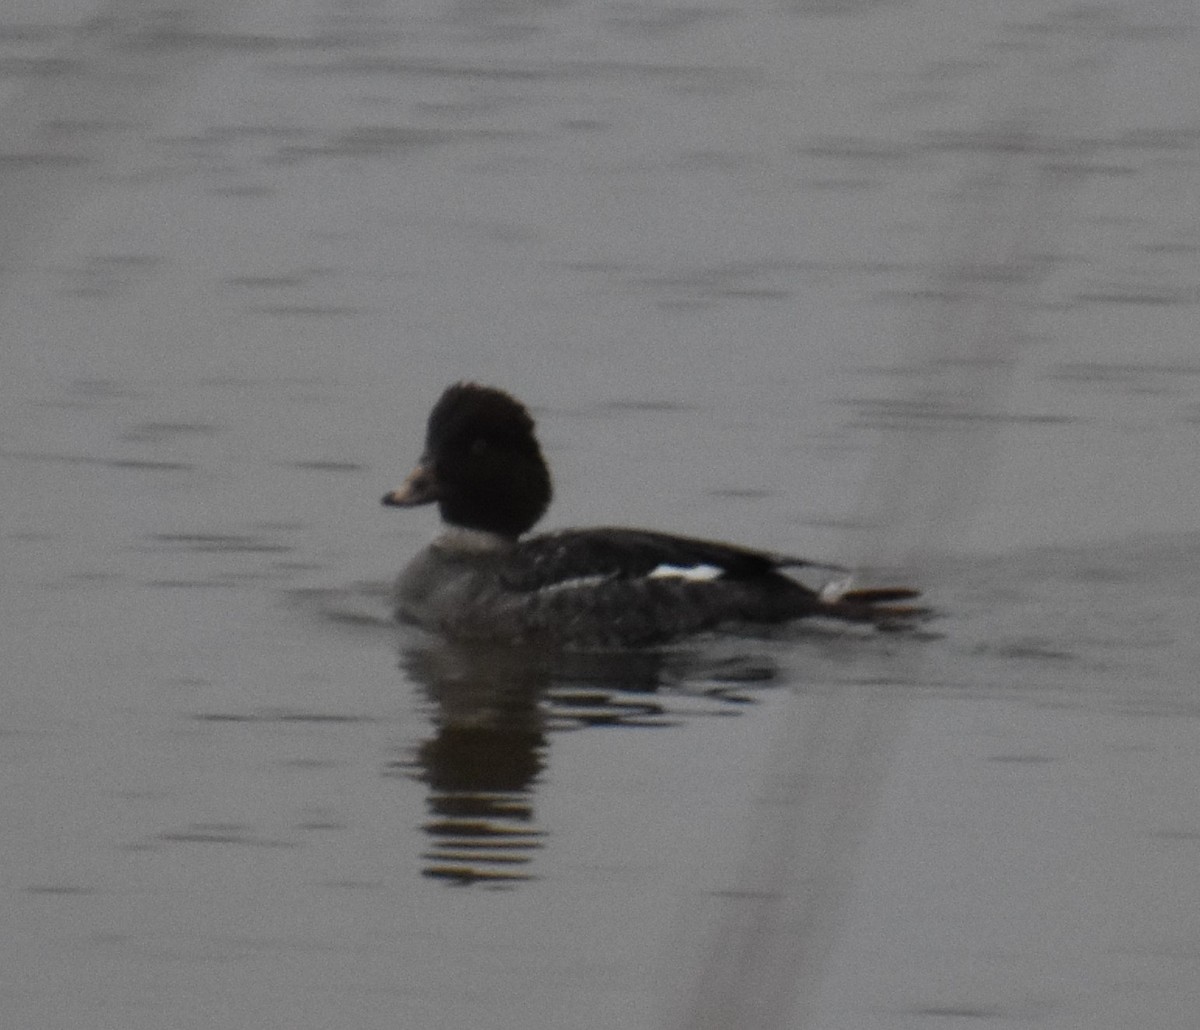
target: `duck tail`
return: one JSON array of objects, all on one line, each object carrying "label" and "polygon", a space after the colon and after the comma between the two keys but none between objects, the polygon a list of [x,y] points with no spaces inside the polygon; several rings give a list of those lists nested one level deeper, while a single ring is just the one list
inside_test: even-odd
[{"label": "duck tail", "polygon": [[881,629],[896,629],[929,616],[932,611],[924,605],[907,603],[921,596],[920,590],[907,587],[849,588],[848,580],[827,584],[819,593],[816,614],[849,622],[870,623]]}]

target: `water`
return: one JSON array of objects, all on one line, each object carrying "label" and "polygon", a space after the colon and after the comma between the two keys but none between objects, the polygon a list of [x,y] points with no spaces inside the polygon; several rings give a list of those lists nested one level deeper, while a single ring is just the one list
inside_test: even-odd
[{"label": "water", "polygon": [[[1194,350],[1200,180],[1194,14],[1188,5],[794,3],[772,7],[65,2],[8,5],[0,23],[0,265],[3,714],[4,1025],[27,1027],[939,1027],[994,1025],[1191,1028],[1198,1010],[1196,654],[1200,365]],[[434,530],[431,513],[386,511],[377,502],[417,457],[427,408],[457,378],[494,382],[531,402],[557,478],[551,525],[625,522],[886,568],[922,584],[943,616],[923,636],[882,637],[814,630],[561,669],[451,653],[403,635],[388,621],[387,582]]]}]

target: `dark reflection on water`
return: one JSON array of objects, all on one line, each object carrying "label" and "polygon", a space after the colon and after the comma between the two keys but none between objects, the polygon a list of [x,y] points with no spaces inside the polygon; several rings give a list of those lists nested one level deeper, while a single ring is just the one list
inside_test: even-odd
[{"label": "dark reflection on water", "polygon": [[513,653],[431,647],[410,649],[401,656],[406,674],[422,685],[432,706],[432,734],[419,745],[413,757],[391,763],[389,770],[414,776],[428,785],[430,819],[423,827],[430,840],[425,874],[460,884],[512,882],[528,878],[527,868],[543,836],[534,824],[531,789],[545,763],[545,729],[537,700],[545,681],[538,663]]},{"label": "dark reflection on water", "polygon": [[428,838],[424,875],[457,884],[510,885],[533,877],[532,861],[547,836],[536,822],[535,789],[549,759],[549,733],[588,727],[665,728],[697,715],[732,714],[750,699],[743,686],[773,680],[776,668],[768,657],[727,657],[705,661],[689,650],[561,654],[519,648],[469,647],[429,641],[403,649],[400,668],[423,689],[430,704],[431,733],[411,754],[388,764],[389,774],[415,777],[428,786],[429,821],[422,827]]}]

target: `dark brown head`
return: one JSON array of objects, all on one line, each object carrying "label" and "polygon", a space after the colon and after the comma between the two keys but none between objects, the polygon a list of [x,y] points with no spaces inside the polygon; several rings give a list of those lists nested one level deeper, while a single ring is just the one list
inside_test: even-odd
[{"label": "dark brown head", "polygon": [[458,383],[446,389],[428,418],[424,455],[403,485],[383,498],[384,505],[413,506],[437,501],[443,521],[455,526],[486,531],[514,538],[529,530],[547,510],[552,494],[550,475],[535,435],[535,423],[524,406],[504,391],[471,383]]}]

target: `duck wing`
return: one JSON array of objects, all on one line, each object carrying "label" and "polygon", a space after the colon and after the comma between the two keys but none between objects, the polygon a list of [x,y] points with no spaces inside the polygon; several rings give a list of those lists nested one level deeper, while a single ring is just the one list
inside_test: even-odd
[{"label": "duck wing", "polygon": [[518,543],[509,554],[501,574],[506,589],[517,591],[533,591],[577,583],[664,578],[698,581],[727,580],[753,580],[771,576],[786,568],[814,567],[842,571],[840,567],[792,556],[741,547],[725,543],[630,528],[607,527],[594,529],[561,531],[532,537]]}]

